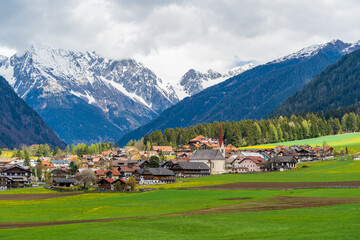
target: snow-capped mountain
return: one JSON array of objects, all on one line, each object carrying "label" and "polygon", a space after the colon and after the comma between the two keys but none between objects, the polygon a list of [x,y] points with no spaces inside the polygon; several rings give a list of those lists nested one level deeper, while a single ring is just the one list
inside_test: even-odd
[{"label": "snow-capped mountain", "polygon": [[119,140],[120,145],[131,139],[139,139],[147,133],[157,130],[163,130],[168,128],[183,127],[216,121],[236,121],[246,119],[260,119],[264,118],[275,109],[289,97],[301,89],[318,74],[346,54],[360,47],[359,42],[354,44],[346,43],[339,40],[335,40],[325,44],[312,46],[281,58],[255,67],[223,82],[208,88],[206,90],[185,99],[171,107],[151,122],[127,134]]},{"label": "snow-capped mountain", "polygon": [[[68,143],[81,142],[95,142],[101,140],[115,140],[122,134],[137,127],[149,121],[170,106],[178,102],[178,98],[174,90],[170,85],[165,83],[150,70],[137,61],[131,59],[121,60],[113,60],[100,57],[93,52],[76,52],[35,45],[22,56],[15,55],[9,58],[0,56],[0,75],[4,76],[19,96],[29,103],[58,134],[62,138]],[[66,115],[59,115],[57,119],[53,119],[53,116],[66,109]],[[76,116],[76,110],[83,111],[83,116]],[[95,134],[91,128],[97,127],[100,131]],[[71,113],[70,109],[74,110],[71,116],[67,115]],[[95,115],[90,119],[90,112]],[[74,119],[79,119],[75,124]]]},{"label": "snow-capped mountain", "polygon": [[177,84],[174,88],[180,100],[181,99],[196,94],[207,88],[220,83],[230,78],[240,74],[254,67],[254,63],[250,63],[245,65],[236,67],[224,74],[222,74],[211,69],[209,69],[206,73],[202,73],[193,69],[191,69],[185,73]]}]

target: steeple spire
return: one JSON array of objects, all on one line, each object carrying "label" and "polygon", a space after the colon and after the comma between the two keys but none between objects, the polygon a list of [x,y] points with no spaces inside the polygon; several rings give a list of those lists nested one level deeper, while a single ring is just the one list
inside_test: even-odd
[{"label": "steeple spire", "polygon": [[220,147],[221,147],[221,146],[223,143],[222,131],[222,127],[220,123],[220,129],[218,143]]},{"label": "steeple spire", "polygon": [[222,131],[222,127],[220,123],[220,127],[219,136],[217,149],[220,150],[220,151],[225,158],[225,147],[223,142]]}]

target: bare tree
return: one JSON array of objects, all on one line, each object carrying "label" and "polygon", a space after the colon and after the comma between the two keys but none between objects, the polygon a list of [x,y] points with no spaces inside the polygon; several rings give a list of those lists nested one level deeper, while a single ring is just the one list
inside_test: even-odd
[{"label": "bare tree", "polygon": [[82,171],[75,174],[75,176],[74,176],[78,183],[78,184],[83,186],[85,191],[87,186],[97,182],[97,178],[94,172],[88,169],[86,169]]},{"label": "bare tree", "polygon": [[131,191],[134,191],[136,186],[136,181],[134,177],[129,177],[129,178],[126,183],[126,186],[131,188]]}]

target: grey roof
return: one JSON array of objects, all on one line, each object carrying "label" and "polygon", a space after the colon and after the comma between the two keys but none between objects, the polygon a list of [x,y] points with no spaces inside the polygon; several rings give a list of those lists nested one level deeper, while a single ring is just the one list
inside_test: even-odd
[{"label": "grey roof", "polygon": [[149,174],[149,173],[155,176],[173,176],[175,175],[174,172],[168,169],[164,168],[150,168],[146,170],[142,173],[145,174]]},{"label": "grey roof", "polygon": [[296,162],[296,159],[295,161],[294,156],[275,156],[274,158],[269,161],[272,162]]},{"label": "grey roof", "polygon": [[134,170],[138,172],[141,174],[147,169],[141,168],[139,169]]},{"label": "grey roof", "polygon": [[180,167],[184,170],[210,170],[209,166],[206,164],[202,162],[180,162],[176,163],[181,166]]},{"label": "grey roof", "polygon": [[51,163],[54,164],[67,164],[70,162],[68,160],[64,160],[60,159],[61,160],[51,160]]},{"label": "grey roof", "polygon": [[190,160],[225,160],[225,158],[219,150],[196,150],[193,154]]},{"label": "grey roof", "polygon": [[54,179],[55,182],[60,183],[74,183],[77,181],[75,179],[71,178],[68,179],[64,178],[59,178],[61,179]]}]

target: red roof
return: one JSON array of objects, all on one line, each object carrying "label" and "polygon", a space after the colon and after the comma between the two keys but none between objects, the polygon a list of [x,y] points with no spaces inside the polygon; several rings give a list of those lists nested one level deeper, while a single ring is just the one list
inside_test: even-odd
[{"label": "red roof", "polygon": [[244,157],[246,158],[241,158],[241,160],[247,160],[245,159],[251,160],[255,163],[258,164],[265,163],[265,160],[263,158],[259,157]]},{"label": "red roof", "polygon": [[121,166],[121,170],[123,170],[125,172],[132,172],[138,169],[140,169],[140,167],[136,166],[134,166],[130,168],[131,167]]},{"label": "red roof", "polygon": [[105,178],[104,180],[110,183],[110,184],[114,182],[115,180],[111,178]]},{"label": "red roof", "polygon": [[[105,174],[111,170],[96,170],[95,173],[97,175],[102,176],[107,175]],[[111,171],[113,176],[119,176],[121,175],[119,171],[117,170],[113,170]]]}]

